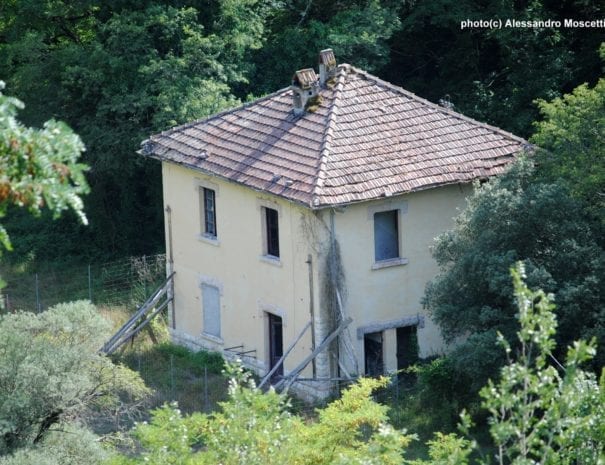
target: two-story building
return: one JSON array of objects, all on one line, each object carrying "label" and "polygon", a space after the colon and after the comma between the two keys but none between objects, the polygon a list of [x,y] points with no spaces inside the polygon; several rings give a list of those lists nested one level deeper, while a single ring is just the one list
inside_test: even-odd
[{"label": "two-story building", "polygon": [[[430,250],[435,237],[449,228],[472,188],[472,181],[498,175],[524,148],[526,141],[433,103],[347,64],[337,65],[331,49],[320,52],[319,77],[312,68],[296,72],[291,86],[239,107],[156,134],[142,144],[141,154],[162,161],[167,252],[174,275],[174,298],[171,320],[173,338],[187,345],[241,355],[243,361],[262,376],[275,366],[275,375],[296,375],[296,389],[318,398],[329,394],[333,379],[398,370],[417,356],[424,357],[444,351],[441,333],[420,305],[426,283],[439,271]],[[335,342],[321,345],[331,334]]]}]

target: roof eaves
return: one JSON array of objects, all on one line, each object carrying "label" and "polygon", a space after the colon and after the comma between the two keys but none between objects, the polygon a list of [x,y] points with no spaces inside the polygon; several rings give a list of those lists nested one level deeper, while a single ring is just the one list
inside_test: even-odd
[{"label": "roof eaves", "polygon": [[[307,208],[311,208],[308,202],[284,193],[278,193],[272,192],[266,189],[256,187],[246,183],[233,179],[210,170],[208,170],[196,165],[182,161],[178,161],[155,154],[145,154],[138,150],[137,153],[150,158],[158,160],[162,162],[184,167],[203,174],[218,178],[228,183],[238,185],[259,193],[277,197],[293,203]],[[288,188],[284,186],[284,191]]]}]

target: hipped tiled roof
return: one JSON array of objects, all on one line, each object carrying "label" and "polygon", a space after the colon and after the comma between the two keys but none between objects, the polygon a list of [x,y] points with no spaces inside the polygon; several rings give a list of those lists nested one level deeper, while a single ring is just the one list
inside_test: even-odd
[{"label": "hipped tiled roof", "polygon": [[157,134],[143,143],[142,154],[188,167],[316,208],[363,201],[456,183],[464,183],[498,174],[528,145],[526,141],[502,130],[476,121],[433,103],[349,65],[339,65],[335,78],[320,90],[320,98],[314,102],[314,109],[295,116],[292,109],[292,91],[287,88],[237,108]]}]

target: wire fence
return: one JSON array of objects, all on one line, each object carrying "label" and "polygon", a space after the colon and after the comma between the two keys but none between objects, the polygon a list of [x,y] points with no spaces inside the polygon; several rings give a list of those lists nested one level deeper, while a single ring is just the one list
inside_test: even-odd
[{"label": "wire fence", "polygon": [[227,381],[224,376],[214,373],[205,366],[200,365],[194,369],[190,368],[185,371],[180,365],[177,357],[171,355],[164,359],[158,359],[157,354],[150,353],[133,355],[128,361],[131,368],[137,371],[149,386],[153,387],[154,393],[149,402],[151,408],[157,408],[165,403],[176,402],[184,413],[201,412],[209,412],[215,410],[218,402],[227,399]]},{"label": "wire fence", "polygon": [[89,300],[98,306],[127,305],[137,306],[144,302],[147,295],[160,285],[165,277],[166,260],[164,254],[133,257],[113,262],[61,269],[52,269],[37,273],[3,277],[8,283],[1,293],[5,311],[17,311],[22,310],[40,312],[52,306],[62,302],[80,300]]}]

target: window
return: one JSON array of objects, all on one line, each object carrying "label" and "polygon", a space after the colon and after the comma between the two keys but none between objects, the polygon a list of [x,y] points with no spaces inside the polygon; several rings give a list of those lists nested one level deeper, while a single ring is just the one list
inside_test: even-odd
[{"label": "window", "polygon": [[216,238],[217,234],[216,219],[215,191],[205,187],[200,187],[200,199],[202,214],[202,228],[203,234],[207,237]]},{"label": "window", "polygon": [[280,255],[279,244],[278,210],[266,207],[263,207],[265,224],[265,249],[266,255],[279,258]]},{"label": "window", "polygon": [[375,261],[377,262],[390,259],[399,258],[399,226],[398,228],[399,219],[398,210],[392,210],[374,213],[374,231],[375,253]]},{"label": "window", "polygon": [[202,292],[202,300],[203,322],[203,332],[214,337],[220,338],[221,334],[220,315],[220,291],[218,287],[206,284],[201,284]]}]

